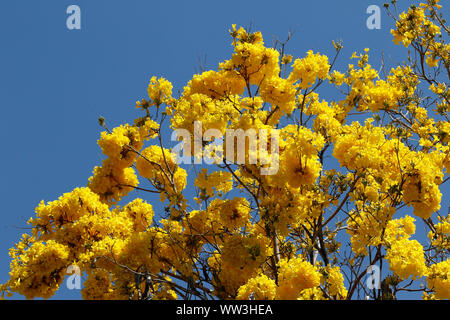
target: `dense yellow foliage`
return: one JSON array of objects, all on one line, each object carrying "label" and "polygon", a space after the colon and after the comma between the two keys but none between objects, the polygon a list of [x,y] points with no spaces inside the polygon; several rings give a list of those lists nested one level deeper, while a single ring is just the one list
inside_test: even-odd
[{"label": "dense yellow foliage", "polygon": [[[369,49],[351,56],[355,63],[340,71],[333,68],[335,60],[322,53],[309,51],[300,59],[284,54],[285,44],[278,43],[279,49],[266,47],[261,32],[251,32],[233,25],[230,31],[233,51],[229,60],[220,63],[217,69],[195,74],[178,96],[174,98],[172,84],[164,78],[152,77],[148,86],[148,98],[138,101],[136,106],[143,114],[132,124],[125,124],[109,130],[105,124],[98,143],[105,157],[101,166],[95,167],[86,187],[77,188],[50,202],[41,202],[29,222],[31,229],[10,251],[11,265],[10,280],[0,287],[5,294],[19,293],[28,298],[51,297],[63,282],[68,266],[77,266],[86,278],[81,296],[86,299],[209,299],[215,297],[223,299],[354,299],[357,292],[376,298],[386,297],[385,292],[376,293],[364,287],[366,267],[383,263],[394,294],[425,282],[421,289],[426,299],[450,299],[450,224],[446,204],[441,204],[444,192],[448,192],[450,124],[448,120],[450,47],[441,36],[449,30],[439,17],[437,0],[430,0],[401,14],[392,33],[395,43],[414,49],[419,61],[392,67],[384,77],[369,62]],[[258,151],[259,161],[252,163],[247,145],[244,164],[229,156],[213,168],[186,167],[177,162],[173,150],[161,143],[168,130],[184,129],[193,134],[197,121],[202,123],[201,134],[212,128],[224,134],[229,129],[254,130],[259,145],[269,142],[259,132],[279,133],[279,148],[275,151]],[[333,100],[319,94],[319,89],[326,84],[344,93],[341,100]],[[416,240],[416,222],[427,229],[430,244]],[[263,175],[260,170],[276,161],[280,164],[274,174]],[[133,189],[157,197],[127,199]],[[200,143],[200,153],[213,147],[209,140]],[[186,154],[201,157],[199,151],[191,147]],[[332,42],[338,56],[343,45]]]}]

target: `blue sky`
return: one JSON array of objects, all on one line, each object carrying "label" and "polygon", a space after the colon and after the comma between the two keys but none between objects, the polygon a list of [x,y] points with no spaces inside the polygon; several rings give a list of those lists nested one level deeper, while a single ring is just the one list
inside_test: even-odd
[{"label": "blue sky", "polygon": [[[100,165],[101,152],[96,143],[101,130],[97,122],[99,115],[105,117],[110,127],[132,121],[140,114],[135,108],[135,101],[145,97],[147,84],[152,75],[163,76],[173,82],[176,90],[181,90],[198,66],[198,57],[206,57],[206,68],[215,69],[219,62],[229,58],[232,52],[228,31],[233,23],[245,26],[252,24],[254,29],[262,31],[266,44],[270,44],[274,37],[285,38],[289,30],[295,30],[295,36],[289,43],[287,51],[295,57],[303,57],[309,49],[330,55],[335,53],[330,41],[340,39],[344,40],[344,49],[336,65],[338,70],[345,70],[352,52],[370,48],[372,66],[379,68],[382,50],[388,67],[401,61],[404,50],[394,45],[389,31],[393,24],[382,8],[383,1],[368,0],[327,1],[159,1],[130,0],[126,1],[2,0],[0,6],[0,104],[1,108],[0,133],[2,140],[0,163],[2,182],[0,186],[2,209],[0,216],[0,283],[8,280],[9,262],[8,250],[18,240],[29,217],[34,216],[34,209],[41,200],[51,201],[76,187],[85,185],[95,165]],[[76,3],[81,9],[81,30],[67,30],[66,25],[66,7]],[[366,8],[372,4],[378,4],[381,9],[381,30],[369,30],[366,26]],[[54,298],[80,298],[78,290],[70,291],[64,288]],[[404,9],[411,1],[399,1],[399,6]]]}]

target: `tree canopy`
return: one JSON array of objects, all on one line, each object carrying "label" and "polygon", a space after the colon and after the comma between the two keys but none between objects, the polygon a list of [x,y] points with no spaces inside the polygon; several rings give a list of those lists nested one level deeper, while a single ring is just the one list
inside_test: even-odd
[{"label": "tree canopy", "polygon": [[[400,291],[420,291],[424,299],[450,299],[450,221],[446,206],[441,206],[442,192],[448,190],[450,125],[448,116],[449,108],[450,45],[447,41],[450,32],[436,0],[428,0],[424,4],[414,6],[397,16],[390,5],[385,6],[396,23],[392,33],[394,43],[405,47],[405,60],[398,65],[378,71],[369,64],[369,49],[353,54],[346,70],[334,69],[344,44],[332,41],[336,55],[330,57],[311,50],[298,59],[287,53],[289,41],[276,41],[272,48],[265,44],[261,33],[233,25],[230,31],[232,50],[230,58],[220,63],[216,70],[204,70],[194,75],[177,96],[169,80],[152,76],[148,88],[148,97],[135,103],[143,114],[132,123],[110,128],[102,117],[98,121],[103,128],[98,143],[105,157],[84,186],[62,195],[57,200],[40,203],[29,223],[31,228],[10,251],[11,261],[10,280],[0,288],[5,296],[17,293],[29,298],[52,296],[63,282],[68,266],[76,266],[88,277],[81,292],[84,299],[353,299],[367,296],[372,299],[395,299]],[[390,270],[374,288],[364,281],[373,266]],[[324,86],[333,87],[337,99],[324,99],[320,92]],[[428,239],[413,239],[418,224],[427,228]],[[167,142],[172,131],[181,139],[175,148],[169,148]],[[133,189],[148,194],[148,198],[130,199]],[[165,210],[154,210],[151,201],[161,202]]]}]

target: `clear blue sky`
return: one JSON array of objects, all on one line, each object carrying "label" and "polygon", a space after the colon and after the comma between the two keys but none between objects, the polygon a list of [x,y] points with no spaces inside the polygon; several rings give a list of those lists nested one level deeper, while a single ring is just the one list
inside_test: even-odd
[{"label": "clear blue sky", "polygon": [[[303,57],[309,49],[333,56],[332,40],[340,39],[344,40],[344,51],[337,64],[337,69],[345,70],[352,52],[371,48],[371,64],[379,68],[382,50],[388,66],[400,62],[402,50],[393,44],[390,32],[392,22],[382,7],[383,1],[370,0],[319,1],[155,1],[133,0],[126,1],[2,0],[0,4],[0,123],[1,149],[0,166],[2,170],[0,188],[1,211],[0,218],[0,283],[8,280],[9,262],[8,250],[18,240],[29,217],[34,215],[34,209],[41,200],[51,201],[78,186],[85,186],[94,166],[100,164],[101,152],[96,142],[101,131],[96,119],[102,114],[111,127],[134,120],[139,114],[135,107],[135,101],[145,97],[147,84],[152,75],[163,76],[173,82],[175,88],[181,90],[198,66],[198,57],[207,55],[207,68],[216,68],[219,62],[229,58],[232,52],[228,30],[232,24],[247,26],[252,23],[254,30],[262,31],[266,43],[270,44],[274,36],[284,39],[289,30],[297,30],[287,50],[295,57]],[[366,9],[371,3],[381,6],[381,30],[369,30],[366,26]],[[76,3],[81,9],[81,30],[67,30],[66,25],[66,7]],[[57,293],[56,298],[80,298],[79,290],[70,291],[64,288]],[[411,1],[399,1],[399,6],[404,9]]]}]

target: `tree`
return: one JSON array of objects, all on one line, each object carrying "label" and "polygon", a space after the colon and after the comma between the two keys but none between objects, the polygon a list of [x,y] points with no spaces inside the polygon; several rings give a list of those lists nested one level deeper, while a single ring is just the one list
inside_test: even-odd
[{"label": "tree", "polygon": [[[33,232],[24,235],[10,252],[12,258],[10,280],[1,287],[3,294],[19,293],[28,298],[52,296],[63,281],[69,266],[77,266],[87,277],[81,294],[85,299],[350,299],[365,296],[375,299],[394,299],[400,291],[421,291],[424,299],[448,299],[450,295],[450,220],[441,207],[442,192],[450,170],[448,113],[449,107],[450,46],[446,41],[449,31],[436,0],[428,0],[425,4],[411,7],[397,18],[386,4],[387,11],[395,19],[394,42],[409,48],[405,62],[379,74],[369,63],[368,49],[351,57],[356,63],[343,72],[334,69],[334,64],[342,48],[342,43],[333,42],[336,53],[331,61],[327,56],[309,50],[304,58],[295,59],[285,52],[287,42],[276,41],[274,48],[265,47],[261,33],[234,27],[230,31],[234,51],[230,59],[220,63],[218,69],[195,74],[178,98],[173,97],[172,85],[167,79],[152,77],[148,89],[148,98],[136,102],[143,115],[132,124],[125,124],[110,130],[102,117],[98,121],[104,129],[98,142],[106,158],[94,171],[86,187],[77,188],[51,202],[41,201],[29,223]],[[151,204],[142,198],[126,199],[133,189],[158,197],[166,210],[155,213]],[[343,97],[334,101],[322,100],[318,91],[328,82]],[[181,140],[172,150],[163,144],[167,123]],[[366,285],[364,278],[377,268],[381,271],[388,264],[389,274]],[[428,241],[413,240],[417,222],[428,228]],[[188,172],[195,172],[195,184],[188,189]],[[197,169],[200,161],[214,164]],[[420,279],[426,279],[425,286],[420,286]],[[192,158],[193,164],[183,167]]]}]

